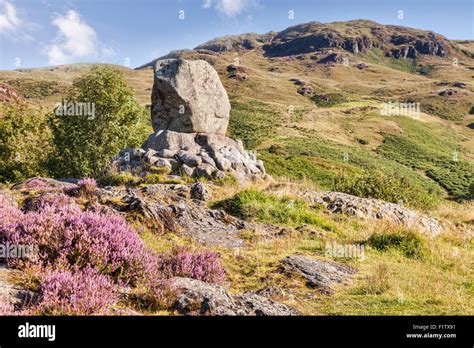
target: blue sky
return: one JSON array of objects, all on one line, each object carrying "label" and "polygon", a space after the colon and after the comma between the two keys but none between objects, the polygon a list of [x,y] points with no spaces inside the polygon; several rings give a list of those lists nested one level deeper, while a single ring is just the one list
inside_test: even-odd
[{"label": "blue sky", "polygon": [[[273,30],[278,31],[295,24],[313,21],[329,22],[356,19],[370,19],[385,24],[395,24],[435,31],[451,39],[474,39],[474,17],[473,0],[175,0],[0,0],[0,69],[5,70],[81,62],[103,62],[133,66],[139,66],[174,49],[192,48],[214,37],[247,32],[264,33]],[[293,11],[295,18],[289,19],[289,11]],[[399,18],[399,11],[403,11],[403,19]]]}]

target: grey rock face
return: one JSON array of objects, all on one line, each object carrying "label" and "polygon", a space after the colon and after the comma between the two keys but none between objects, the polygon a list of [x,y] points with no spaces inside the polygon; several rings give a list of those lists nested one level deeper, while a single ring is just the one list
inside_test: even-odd
[{"label": "grey rock face", "polygon": [[262,161],[257,159],[256,155],[246,151],[242,142],[222,135],[203,133],[183,133],[166,130],[162,130],[149,136],[142,149],[122,151],[123,156],[116,158],[114,162],[119,168],[125,164],[133,168],[134,163],[137,167],[151,165],[169,169],[172,173],[197,177],[203,177],[210,180],[225,177],[226,171],[242,182],[249,180],[266,179],[266,175],[264,166]]},{"label": "grey rock face", "polygon": [[151,114],[153,127],[156,132],[160,130],[171,130],[186,133],[211,133],[225,135],[229,119],[230,103],[226,92],[217,73],[207,61],[199,60],[190,61],[182,59],[168,59],[157,61],[155,67],[155,74],[152,95],[152,107]]},{"label": "grey rock face", "polygon": [[317,288],[326,293],[331,293],[335,284],[348,280],[353,273],[357,272],[351,267],[343,264],[314,259],[304,256],[293,255],[288,257],[281,262],[282,270],[288,273],[298,273],[306,279],[309,287]]},{"label": "grey rock face", "polygon": [[422,232],[426,232],[432,235],[436,235],[443,232],[443,228],[437,220],[416,212],[401,205],[370,198],[363,198],[339,192],[314,192],[309,191],[301,193],[301,196],[308,200],[312,204],[316,203],[324,205],[330,211],[334,213],[341,213],[347,215],[351,215],[362,218],[375,219],[381,219],[386,220],[412,228],[415,228]]},{"label": "grey rock face", "polygon": [[178,295],[173,307],[181,314],[190,315],[216,315],[233,316],[237,315],[262,316],[275,316],[298,315],[297,311],[285,305],[264,297],[251,293],[246,293],[241,295],[231,296],[222,286],[206,283],[201,281],[188,278],[173,278],[173,285],[176,290]]}]

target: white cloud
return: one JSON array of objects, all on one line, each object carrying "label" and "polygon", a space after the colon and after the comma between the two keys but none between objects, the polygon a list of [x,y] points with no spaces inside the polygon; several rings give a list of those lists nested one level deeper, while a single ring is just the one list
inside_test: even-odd
[{"label": "white cloud", "polygon": [[75,11],[71,10],[65,15],[56,14],[55,18],[52,20],[52,24],[58,28],[59,34],[55,42],[47,47],[47,52],[50,64],[54,65],[70,63],[76,59],[94,55],[97,51],[98,41],[96,31],[81,19],[80,15]]},{"label": "white cloud", "polygon": [[54,65],[71,63],[86,58],[92,58],[97,59],[98,56],[110,56],[116,53],[113,48],[102,45],[98,39],[96,31],[81,18],[80,14],[77,11],[69,10],[66,15],[56,14],[51,23],[58,28],[58,37],[54,42],[46,47],[46,52],[49,59],[49,64]]},{"label": "white cloud", "polygon": [[20,29],[21,22],[17,14],[17,10],[15,6],[7,1],[3,0],[0,0],[0,7],[1,11],[0,16],[0,29],[2,32],[11,31],[16,31]]},{"label": "white cloud", "polygon": [[213,7],[220,13],[226,16],[231,17],[238,15],[247,10],[251,7],[255,6],[256,0],[203,0],[203,8],[209,8]]}]

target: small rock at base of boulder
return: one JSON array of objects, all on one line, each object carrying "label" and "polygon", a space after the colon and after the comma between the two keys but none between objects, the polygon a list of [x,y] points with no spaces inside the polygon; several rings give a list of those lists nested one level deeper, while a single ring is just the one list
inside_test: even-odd
[{"label": "small rock at base of boulder", "polygon": [[195,168],[194,175],[194,176],[198,177],[202,177],[209,180],[213,178],[213,174],[217,171],[217,169],[211,165],[206,163],[204,163]]},{"label": "small rock at base of boulder", "polygon": [[180,168],[181,175],[184,175],[189,177],[193,177],[195,168],[192,168],[186,165],[187,164],[182,164]]}]

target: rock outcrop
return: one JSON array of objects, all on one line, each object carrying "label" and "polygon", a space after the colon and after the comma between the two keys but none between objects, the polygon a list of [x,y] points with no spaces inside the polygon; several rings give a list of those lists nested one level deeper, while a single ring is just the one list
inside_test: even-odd
[{"label": "rock outcrop", "polygon": [[290,275],[296,273],[303,277],[307,282],[307,286],[318,289],[325,293],[329,294],[333,292],[334,286],[338,283],[346,282],[357,271],[349,266],[344,264],[309,258],[305,256],[294,255],[288,257],[281,262],[281,270],[285,273]]},{"label": "rock outcrop", "polygon": [[229,173],[242,182],[266,177],[263,162],[257,159],[255,154],[250,153],[245,150],[242,142],[225,136],[229,119],[230,106],[228,97],[215,70],[205,60],[189,61],[182,59],[168,59],[156,62],[155,71],[155,82],[153,88],[151,117],[155,133],[151,134],[141,149],[124,149],[114,161],[114,167],[119,171],[145,171],[151,167],[157,167],[174,174],[211,179],[222,179]]},{"label": "rock outcrop", "polygon": [[421,231],[432,235],[436,235],[442,232],[443,228],[437,220],[418,213],[401,205],[370,198],[363,198],[339,192],[316,192],[306,191],[300,195],[311,203],[321,204],[333,213],[338,213],[355,216],[362,218],[387,220],[394,223],[417,229]]},{"label": "rock outcrop", "polygon": [[237,315],[258,316],[289,316],[298,315],[297,311],[283,304],[257,294],[248,292],[240,295],[230,295],[222,286],[203,282],[198,280],[187,278],[173,278],[173,285],[178,295],[173,306],[175,310],[184,315],[202,315],[233,316]]}]

